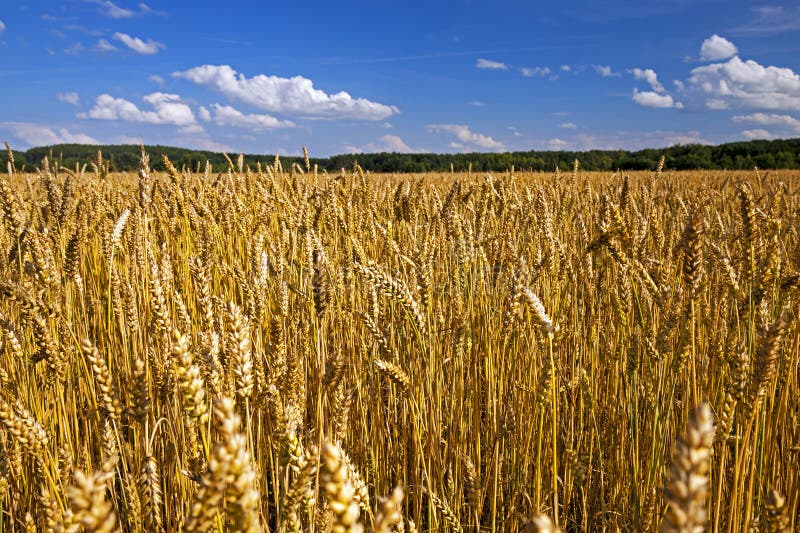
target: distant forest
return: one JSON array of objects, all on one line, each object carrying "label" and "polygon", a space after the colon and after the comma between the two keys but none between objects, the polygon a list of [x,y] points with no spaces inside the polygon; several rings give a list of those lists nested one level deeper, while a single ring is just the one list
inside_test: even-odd
[{"label": "distant forest", "polygon": [[[367,171],[388,173],[397,172],[462,171],[471,167],[474,171],[505,171],[513,166],[518,170],[551,171],[558,165],[563,170],[571,169],[574,160],[579,159],[582,169],[606,171],[654,169],[663,154],[667,169],[681,170],[700,169],[774,169],[800,168],[800,139],[736,142],[713,146],[692,144],[636,151],[612,150],[565,151],[538,151],[495,153],[436,154],[428,153],[380,153],[336,155],[326,158],[311,158],[311,165],[318,165],[321,171],[335,172],[342,168],[352,168],[355,162]],[[61,144],[14,152],[16,168],[33,170],[46,156],[68,168],[96,160],[98,149],[112,171],[131,171],[138,167],[140,147],[135,145],[93,145]],[[166,155],[177,168],[203,169],[209,160],[216,172],[228,166],[223,153],[154,145],[145,147],[151,157],[151,168],[163,170],[162,155]],[[274,162],[274,155],[245,154],[245,162],[253,167],[258,160],[264,165]],[[303,165],[302,157],[280,157],[286,170],[294,161]],[[7,154],[4,150],[0,155],[0,173],[6,169]],[[236,154],[230,154],[232,159],[236,161]]]}]

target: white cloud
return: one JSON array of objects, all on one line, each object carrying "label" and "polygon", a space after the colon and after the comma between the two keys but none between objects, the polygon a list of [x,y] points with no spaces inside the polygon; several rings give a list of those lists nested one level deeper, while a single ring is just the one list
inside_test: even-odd
[{"label": "white cloud", "polygon": [[144,138],[135,136],[122,135],[116,138],[116,142],[119,144],[134,145],[139,145],[144,144]]},{"label": "white cloud", "polygon": [[85,50],[84,44],[78,42],[63,50],[63,53],[67,55],[78,55]]},{"label": "white cloud", "polygon": [[519,69],[523,76],[528,77],[538,76],[539,77],[546,77],[551,75],[551,69],[548,67],[540,67],[538,66],[533,68],[523,67]]},{"label": "white cloud", "polygon": [[4,32],[6,28],[6,27],[5,23],[1,20],[0,21],[0,33]]},{"label": "white cloud", "polygon": [[183,137],[175,139],[175,144],[179,146],[185,146],[197,149],[210,151],[220,153],[235,153],[237,150],[233,147],[229,145],[215,141],[207,136],[198,137],[194,136],[190,137]]},{"label": "white cloud", "polygon": [[577,127],[576,123],[570,122],[560,123],[559,127],[563,129],[576,129]]},{"label": "white cloud", "polygon": [[206,107],[202,106],[201,105],[198,109],[198,114],[203,121],[207,122],[211,121],[212,117],[210,112]]},{"label": "white cloud", "polygon": [[767,140],[775,138],[775,136],[768,131],[764,129],[749,129],[741,131],[741,135],[745,138],[749,140],[754,140],[758,139]]},{"label": "white cloud", "polygon": [[613,71],[611,67],[607,65],[593,65],[592,68],[599,74],[603,77],[619,77],[620,73]]},{"label": "white cloud", "polygon": [[800,6],[791,7],[787,7],[776,5],[764,5],[752,7],[753,16],[749,18],[747,23],[732,30],[734,34],[748,34],[752,35],[756,34],[767,35],[800,30]]},{"label": "white cloud", "polygon": [[628,131],[607,132],[600,135],[588,134],[579,134],[574,137],[577,142],[577,147],[584,150],[595,149],[618,150],[616,149],[637,150],[648,148],[658,148],[677,145],[696,144],[711,144],[708,140],[704,139],[699,131],[693,130],[685,132],[680,132],[665,130],[639,131]]},{"label": "white cloud", "polygon": [[453,135],[464,145],[473,145],[477,147],[494,151],[504,151],[505,147],[503,143],[495,140],[492,137],[472,132],[467,125],[449,124],[433,124],[427,126],[428,130],[437,133],[447,133]]},{"label": "white cloud", "polygon": [[89,0],[100,6],[102,14],[107,17],[115,19],[127,19],[142,16],[149,14],[152,10],[146,3],[139,3],[136,10],[121,7],[109,0]]},{"label": "white cloud", "polygon": [[190,134],[203,133],[205,132],[204,128],[199,124],[195,123],[180,127],[179,130],[182,133]]},{"label": "white cloud", "polygon": [[685,92],[699,94],[709,109],[740,108],[795,111],[800,110],[800,76],[790,69],[772,66],[763,66],[752,60],[743,61],[737,55],[725,62],[715,63],[694,68],[685,88]]},{"label": "white cloud", "polygon": [[101,120],[113,120],[162,125],[173,125],[185,128],[185,132],[195,132],[199,130],[194,114],[189,106],[183,102],[179,95],[157,92],[146,96],[142,99],[154,108],[154,111],[140,110],[136,104],[121,98],[115,98],[108,94],[103,94],[97,97],[94,107],[86,113],[79,113],[78,118],[85,118]]},{"label": "white cloud", "polygon": [[566,64],[560,66],[560,70],[564,72],[570,72],[572,69],[570,65]]},{"label": "white cloud", "polygon": [[360,147],[351,145],[346,146],[347,153],[380,153],[384,152],[409,153],[418,152],[406,144],[399,136],[388,134],[379,138],[376,142],[370,143]]},{"label": "white cloud", "polygon": [[94,47],[95,50],[102,52],[108,52],[115,51],[118,49],[106,39],[101,39],[97,41]]},{"label": "white cloud", "polygon": [[[280,120],[270,115],[262,114],[245,114],[230,106],[225,106],[218,104],[214,104],[210,107],[214,110],[213,119],[216,124],[222,126],[230,126],[243,128],[254,131],[261,131],[282,128],[295,127],[294,122]],[[205,118],[206,114],[202,112],[201,118]]]},{"label": "white cloud", "polygon": [[393,135],[383,135],[379,140],[380,144],[379,145],[387,151],[394,152],[400,152],[400,153],[413,151],[399,136]]},{"label": "white cloud", "polygon": [[128,9],[122,8],[110,1],[99,2],[103,9],[103,14],[108,17],[116,19],[131,18],[134,16],[134,12]]},{"label": "white cloud", "polygon": [[151,39],[144,41],[138,37],[134,37],[125,33],[117,32],[112,36],[117,40],[136,53],[143,55],[150,55],[157,54],[161,49],[166,48],[164,44],[155,41]]},{"label": "white cloud", "polygon": [[378,126],[384,129],[392,129],[393,127],[393,125],[389,122],[385,122]]},{"label": "white cloud", "polygon": [[522,137],[524,136],[516,127],[512,126],[508,126],[507,129],[511,132],[514,137]]},{"label": "white cloud", "polygon": [[165,79],[163,77],[153,74],[155,75],[149,75],[147,79],[152,82],[162,87],[165,83]]},{"label": "white cloud", "polygon": [[724,110],[729,108],[729,104],[724,100],[715,98],[710,99],[706,100],[705,104],[708,109],[713,110]]},{"label": "white cloud", "polygon": [[474,101],[470,102],[470,105],[474,107],[484,107],[487,105],[483,102],[479,101]]},{"label": "white cloud", "polygon": [[499,70],[508,70],[508,65],[502,62],[500,62],[482,58],[478,58],[476,62],[476,68],[482,69]]},{"label": "white cloud", "polygon": [[400,112],[396,107],[373,102],[363,98],[354,98],[345,91],[330,94],[315,88],[312,81],[300,76],[289,78],[261,75],[248,78],[226,65],[204,65],[184,71],[174,72],[172,76],[188,80],[198,85],[209,87],[231,99],[243,102],[263,110],[279,113],[322,118],[348,118],[368,120],[381,120]]},{"label": "white cloud", "polygon": [[664,132],[662,140],[667,146],[678,145],[697,144],[708,145],[713,143],[703,138],[699,131],[692,130],[686,133],[676,133]]},{"label": "white cloud", "polygon": [[563,149],[569,145],[568,141],[558,138],[552,138],[547,141],[548,148],[555,150],[559,150]]},{"label": "white cloud", "polygon": [[153,106],[157,115],[160,119],[160,123],[182,126],[186,126],[196,123],[195,118],[191,109],[187,104],[183,103],[179,95],[159,92],[146,95],[143,100]]},{"label": "white cloud", "polygon": [[647,82],[655,92],[662,93],[666,91],[663,86],[658,80],[656,72],[652,69],[647,69],[633,68],[628,71],[638,80],[642,80]]},{"label": "white cloud", "polygon": [[739,115],[732,117],[732,121],[739,123],[747,122],[767,126],[775,126],[800,132],[800,120],[790,115],[772,114],[759,112],[746,115]]},{"label": "white cloud", "polygon": [[80,103],[80,98],[77,92],[68,92],[64,93],[56,93],[56,99],[61,102],[67,103],[74,106],[78,106]]},{"label": "white cloud", "polygon": [[638,91],[638,89],[634,89],[632,100],[643,107],[668,108],[682,108],[683,104],[680,102],[676,102],[671,95],[661,94],[651,91]]},{"label": "white cloud", "polygon": [[53,34],[59,36],[65,35],[61,30],[81,33],[93,37],[101,37],[105,32],[101,30],[84,26],[84,25],[72,23],[62,23],[71,19],[67,18],[57,18],[53,17],[51,21],[57,21],[61,22],[57,31],[59,33]]},{"label": "white cloud", "polygon": [[707,61],[715,61],[729,58],[737,54],[738,50],[736,46],[730,41],[716,34],[715,34],[703,41],[700,51],[700,59]]},{"label": "white cloud", "polygon": [[66,143],[89,144],[101,144],[97,140],[90,136],[82,133],[73,133],[65,128],[56,128],[33,123],[21,122],[1,122],[0,127],[10,130],[15,137],[33,146],[52,145]]}]

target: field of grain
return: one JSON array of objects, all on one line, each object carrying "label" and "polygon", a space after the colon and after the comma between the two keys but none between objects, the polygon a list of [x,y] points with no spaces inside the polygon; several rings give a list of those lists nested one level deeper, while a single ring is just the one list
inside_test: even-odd
[{"label": "field of grain", "polygon": [[327,174],[308,166],[256,165],[242,159],[204,173],[152,172],[145,154],[138,176],[108,174],[101,158],[83,169],[65,169],[45,160],[37,173],[10,170],[0,180],[0,327],[0,503],[2,531],[557,531],[793,531],[800,526],[800,357],[800,191],[797,172],[586,173],[578,168],[551,173],[372,175],[357,168]]}]

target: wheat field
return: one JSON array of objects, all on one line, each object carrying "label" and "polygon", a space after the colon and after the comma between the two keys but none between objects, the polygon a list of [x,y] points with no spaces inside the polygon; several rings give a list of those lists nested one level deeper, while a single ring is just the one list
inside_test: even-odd
[{"label": "wheat field", "polygon": [[800,173],[792,171],[585,173],[578,168],[548,173],[374,175],[357,168],[327,173],[307,165],[257,164],[240,159],[221,170],[152,172],[145,153],[138,174],[111,174],[100,156],[82,168],[66,169],[47,159],[33,172],[10,168],[0,180],[0,327],[0,503],[2,531],[658,531],[793,531],[800,527],[800,398],[798,290],[800,286]]}]

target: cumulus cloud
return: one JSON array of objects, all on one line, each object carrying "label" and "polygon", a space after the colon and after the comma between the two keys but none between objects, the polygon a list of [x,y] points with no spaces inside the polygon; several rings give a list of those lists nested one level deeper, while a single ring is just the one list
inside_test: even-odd
[{"label": "cumulus cloud", "polygon": [[5,23],[1,20],[0,21],[0,33],[4,32],[6,28],[6,27]]},{"label": "cumulus cloud", "polygon": [[593,65],[592,68],[599,74],[603,77],[619,77],[621,73],[613,71],[614,70],[610,66],[606,65]]},{"label": "cumulus cloud", "polygon": [[776,137],[768,131],[764,129],[749,129],[741,131],[741,135],[745,138],[749,140],[755,140],[759,139],[764,140],[768,140]]},{"label": "cumulus cloud", "polygon": [[572,67],[571,66],[567,64],[564,64],[560,66],[560,70],[564,72],[568,72],[572,71]]},{"label": "cumulus cloud", "polygon": [[732,121],[739,123],[751,123],[766,126],[774,126],[795,131],[800,132],[800,120],[790,115],[772,114],[758,112],[747,115],[739,115],[732,117]]},{"label": "cumulus cloud", "polygon": [[655,92],[662,93],[666,91],[663,86],[658,80],[656,72],[652,69],[647,69],[633,68],[628,71],[638,80],[646,81]]},{"label": "cumulus cloud", "polygon": [[65,128],[56,128],[33,123],[21,122],[1,122],[0,127],[10,130],[13,136],[33,146],[52,145],[65,143],[88,144],[100,144],[99,141],[88,135],[81,133],[75,133],[71,132]]},{"label": "cumulus cloud", "polygon": [[576,129],[577,127],[576,123],[570,122],[560,123],[559,127],[563,129]]},{"label": "cumulus cloud", "polygon": [[78,106],[80,103],[80,98],[77,92],[67,92],[63,93],[56,93],[56,99],[61,102],[67,103],[74,106]]},{"label": "cumulus cloud", "polygon": [[100,6],[101,14],[109,18],[116,19],[127,19],[146,15],[152,12],[152,10],[146,3],[139,3],[136,9],[124,8],[109,0],[88,0]]},{"label": "cumulus cloud", "polygon": [[347,153],[381,153],[385,152],[406,153],[410,153],[418,151],[408,146],[399,136],[388,134],[380,137],[377,141],[361,146],[356,146],[350,145],[346,146]]},{"label": "cumulus cloud", "polygon": [[729,58],[737,54],[738,50],[736,46],[730,41],[716,34],[715,34],[703,41],[700,51],[700,58],[705,61],[715,61]]},{"label": "cumulus cloud", "polygon": [[163,86],[165,83],[165,79],[162,77],[158,75],[149,75],[147,79],[152,82],[158,84],[156,85]]},{"label": "cumulus cloud", "polygon": [[354,98],[348,93],[343,91],[331,94],[315,88],[312,81],[301,76],[286,78],[275,76],[258,75],[248,78],[227,65],[204,65],[184,71],[173,72],[173,76],[210,88],[233,100],[237,100],[263,110],[278,113],[320,118],[347,118],[367,120],[381,120],[400,112],[396,107],[374,102],[361,98]]},{"label": "cumulus cloud", "polygon": [[201,130],[190,107],[182,101],[179,95],[159,92],[146,95],[143,100],[153,107],[152,111],[140,109],[136,104],[121,98],[115,98],[108,94],[103,94],[97,97],[94,107],[87,112],[78,114],[78,118],[102,120],[114,120],[161,125],[172,125],[181,127],[187,132],[196,132]]},{"label": "cumulus cloud", "polygon": [[686,92],[700,96],[705,102],[705,107],[712,109],[741,108],[794,111],[800,109],[800,76],[790,69],[772,66],[764,66],[753,60],[742,61],[737,55],[725,62],[715,63],[694,68],[689,79],[684,88]]},{"label": "cumulus cloud", "polygon": [[651,91],[639,91],[638,89],[634,89],[632,100],[643,107],[666,108],[682,108],[683,104],[680,102],[676,102],[671,95],[665,94],[661,94]]},{"label": "cumulus cloud", "polygon": [[507,70],[509,66],[505,63],[482,58],[478,58],[476,62],[476,68],[482,69],[499,70]]},{"label": "cumulus cloud", "polygon": [[460,146],[452,146],[450,147],[461,149],[469,145],[493,151],[504,151],[505,147],[503,143],[495,140],[492,137],[472,132],[467,125],[449,124],[432,124],[427,127],[429,131],[436,133],[444,133],[452,135],[458,139]]},{"label": "cumulus cloud", "polygon": [[547,145],[550,149],[555,150],[560,150],[566,148],[569,144],[568,142],[562,139],[558,138],[552,138],[547,141]]},{"label": "cumulus cloud", "polygon": [[[238,110],[230,106],[214,104],[210,107],[213,109],[213,120],[217,125],[238,127],[254,131],[261,131],[282,128],[294,127],[295,123],[288,121],[280,120],[270,115],[262,114],[245,114]],[[201,118],[206,119],[208,110],[203,108]]]},{"label": "cumulus cloud", "polygon": [[164,44],[155,41],[151,39],[144,41],[142,39],[120,32],[118,32],[113,35],[114,39],[118,40],[128,48],[138,54],[143,55],[153,55],[158,53],[161,49],[166,48]]}]

